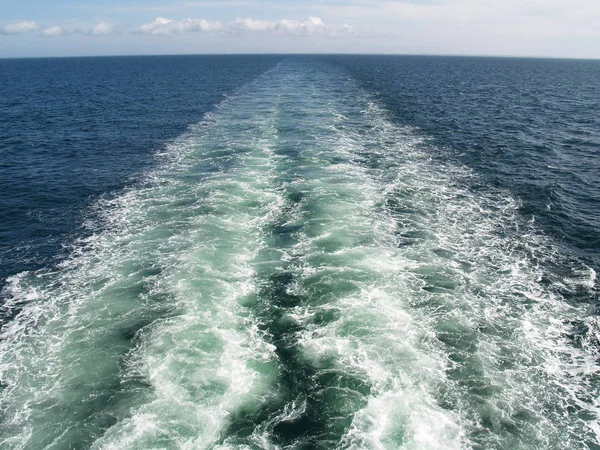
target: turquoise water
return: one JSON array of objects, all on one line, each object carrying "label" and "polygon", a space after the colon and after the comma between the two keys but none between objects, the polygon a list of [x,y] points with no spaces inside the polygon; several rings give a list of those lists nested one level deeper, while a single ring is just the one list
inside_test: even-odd
[{"label": "turquoise water", "polygon": [[437,145],[416,129],[394,123],[383,106],[343,70],[324,63],[286,60],[221,102],[216,109],[164,147],[139,184],[91,206],[97,217],[86,224],[89,231],[57,267],[9,277],[5,309],[16,314],[3,330],[0,343],[2,448],[88,448],[103,449],[196,448],[342,448],[346,449],[555,448],[596,448],[599,439],[595,335],[590,331],[574,345],[573,326],[586,316],[589,330],[596,326],[587,304],[568,297],[595,289],[596,271],[561,252],[554,241],[519,213],[520,200],[501,188],[475,189],[481,176],[468,167],[436,158]]}]

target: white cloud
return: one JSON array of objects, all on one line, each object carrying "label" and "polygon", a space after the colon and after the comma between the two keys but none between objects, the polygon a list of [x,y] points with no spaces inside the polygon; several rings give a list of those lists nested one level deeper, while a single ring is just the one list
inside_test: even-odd
[{"label": "white cloud", "polygon": [[[196,18],[188,18],[177,20],[160,17],[133,30],[136,33],[165,36],[196,32],[217,33],[224,35],[237,35],[249,33],[272,34],[294,36],[319,36],[335,38],[340,37],[363,37],[373,34],[354,29],[350,25],[337,26],[326,25],[321,18],[313,16],[304,21],[284,19],[270,21],[247,18],[239,18],[231,22],[226,23]],[[5,26],[1,33],[6,34],[15,34],[34,33],[44,36],[55,36],[81,34],[92,36],[101,36],[115,34],[120,28],[114,24],[102,22],[88,28],[84,25],[76,28],[56,25],[50,26],[41,26],[37,21],[23,21]]]},{"label": "white cloud", "polygon": [[239,18],[232,22],[224,24],[220,22],[213,22],[202,19],[190,18],[179,20],[173,20],[158,16],[154,21],[141,26],[137,31],[141,33],[164,36],[189,32],[219,32],[223,34],[238,34],[246,32],[275,33],[273,34],[302,36],[306,35],[321,35],[329,37],[351,36],[366,35],[347,25],[340,27],[327,26],[319,17],[310,17],[304,22],[295,20],[285,19],[270,21],[247,18]]},{"label": "white cloud", "polygon": [[92,36],[99,36],[112,34],[117,31],[116,25],[104,22],[97,24],[90,28],[84,26],[72,27],[66,27],[57,25],[47,26],[42,26],[36,21],[23,21],[6,25],[1,31],[2,34],[11,35],[33,33],[43,36],[51,37],[56,36],[80,34],[84,34]]},{"label": "white cloud", "polygon": [[2,34],[23,34],[38,31],[42,28],[41,27],[38,22],[34,21],[22,21],[20,22],[12,23],[4,26],[2,30]]},{"label": "white cloud", "polygon": [[42,30],[42,34],[45,36],[58,36],[62,35],[66,32],[65,31],[62,27],[58,26],[54,26],[50,27],[47,27]]},{"label": "white cloud", "polygon": [[293,20],[285,19],[274,21],[267,21],[248,19],[238,19],[227,26],[229,31],[269,31],[284,34],[292,34],[296,35],[309,34],[313,34],[327,32],[329,28],[323,22],[319,17],[310,17],[307,21],[303,22]]},{"label": "white cloud", "polygon": [[243,19],[239,18],[229,24],[228,29],[230,31],[265,31],[272,30],[274,22],[253,19],[247,18]]},{"label": "white cloud", "polygon": [[168,19],[162,17],[158,17],[152,22],[141,26],[138,30],[138,32],[155,35],[169,35],[187,32],[199,32],[220,31],[224,29],[224,25],[219,22],[214,22],[201,19],[188,18],[177,21]]},{"label": "white cloud", "polygon": [[112,24],[103,22],[96,25],[92,28],[88,34],[95,36],[107,35],[112,34],[115,30],[116,28],[114,24]]}]

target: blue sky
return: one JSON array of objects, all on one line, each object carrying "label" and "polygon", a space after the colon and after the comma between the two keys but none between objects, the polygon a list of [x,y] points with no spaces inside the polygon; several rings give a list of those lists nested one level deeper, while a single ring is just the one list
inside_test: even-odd
[{"label": "blue sky", "polygon": [[600,58],[600,0],[420,0],[188,0],[103,0],[82,1],[68,0],[0,0],[0,57],[143,54],[214,53],[376,53],[504,55]]}]

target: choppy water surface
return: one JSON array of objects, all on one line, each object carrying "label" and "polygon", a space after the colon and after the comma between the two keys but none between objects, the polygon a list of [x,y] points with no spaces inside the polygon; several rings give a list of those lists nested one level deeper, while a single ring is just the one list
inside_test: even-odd
[{"label": "choppy water surface", "polygon": [[4,294],[5,325],[1,337],[0,447],[5,448],[46,448],[143,449],[154,448],[409,449],[492,448],[502,449],[599,448],[596,300],[597,278],[593,263],[568,249],[523,212],[523,202],[510,188],[488,183],[482,172],[440,155],[440,144],[421,129],[400,123],[376,96],[344,68],[322,61],[293,58],[281,62],[219,104],[203,120],[166,144],[138,182],[115,195],[96,200],[88,212],[87,229],[59,264],[9,277]]}]

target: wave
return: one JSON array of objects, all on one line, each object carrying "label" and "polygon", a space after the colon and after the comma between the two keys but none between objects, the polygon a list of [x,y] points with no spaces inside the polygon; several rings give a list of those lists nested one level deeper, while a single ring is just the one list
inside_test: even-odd
[{"label": "wave", "polygon": [[440,161],[436,147],[417,130],[393,123],[378,103],[343,71],[323,64],[285,61],[224,102],[201,123],[166,147],[162,160],[140,185],[94,206],[101,218],[92,234],[74,245],[71,256],[55,270],[21,274],[10,280],[5,308],[16,317],[3,328],[0,355],[3,447],[188,448],[577,448],[598,441],[597,376],[589,302],[596,289],[595,272],[560,251],[553,242],[520,217],[518,198],[486,186],[469,169]]}]

